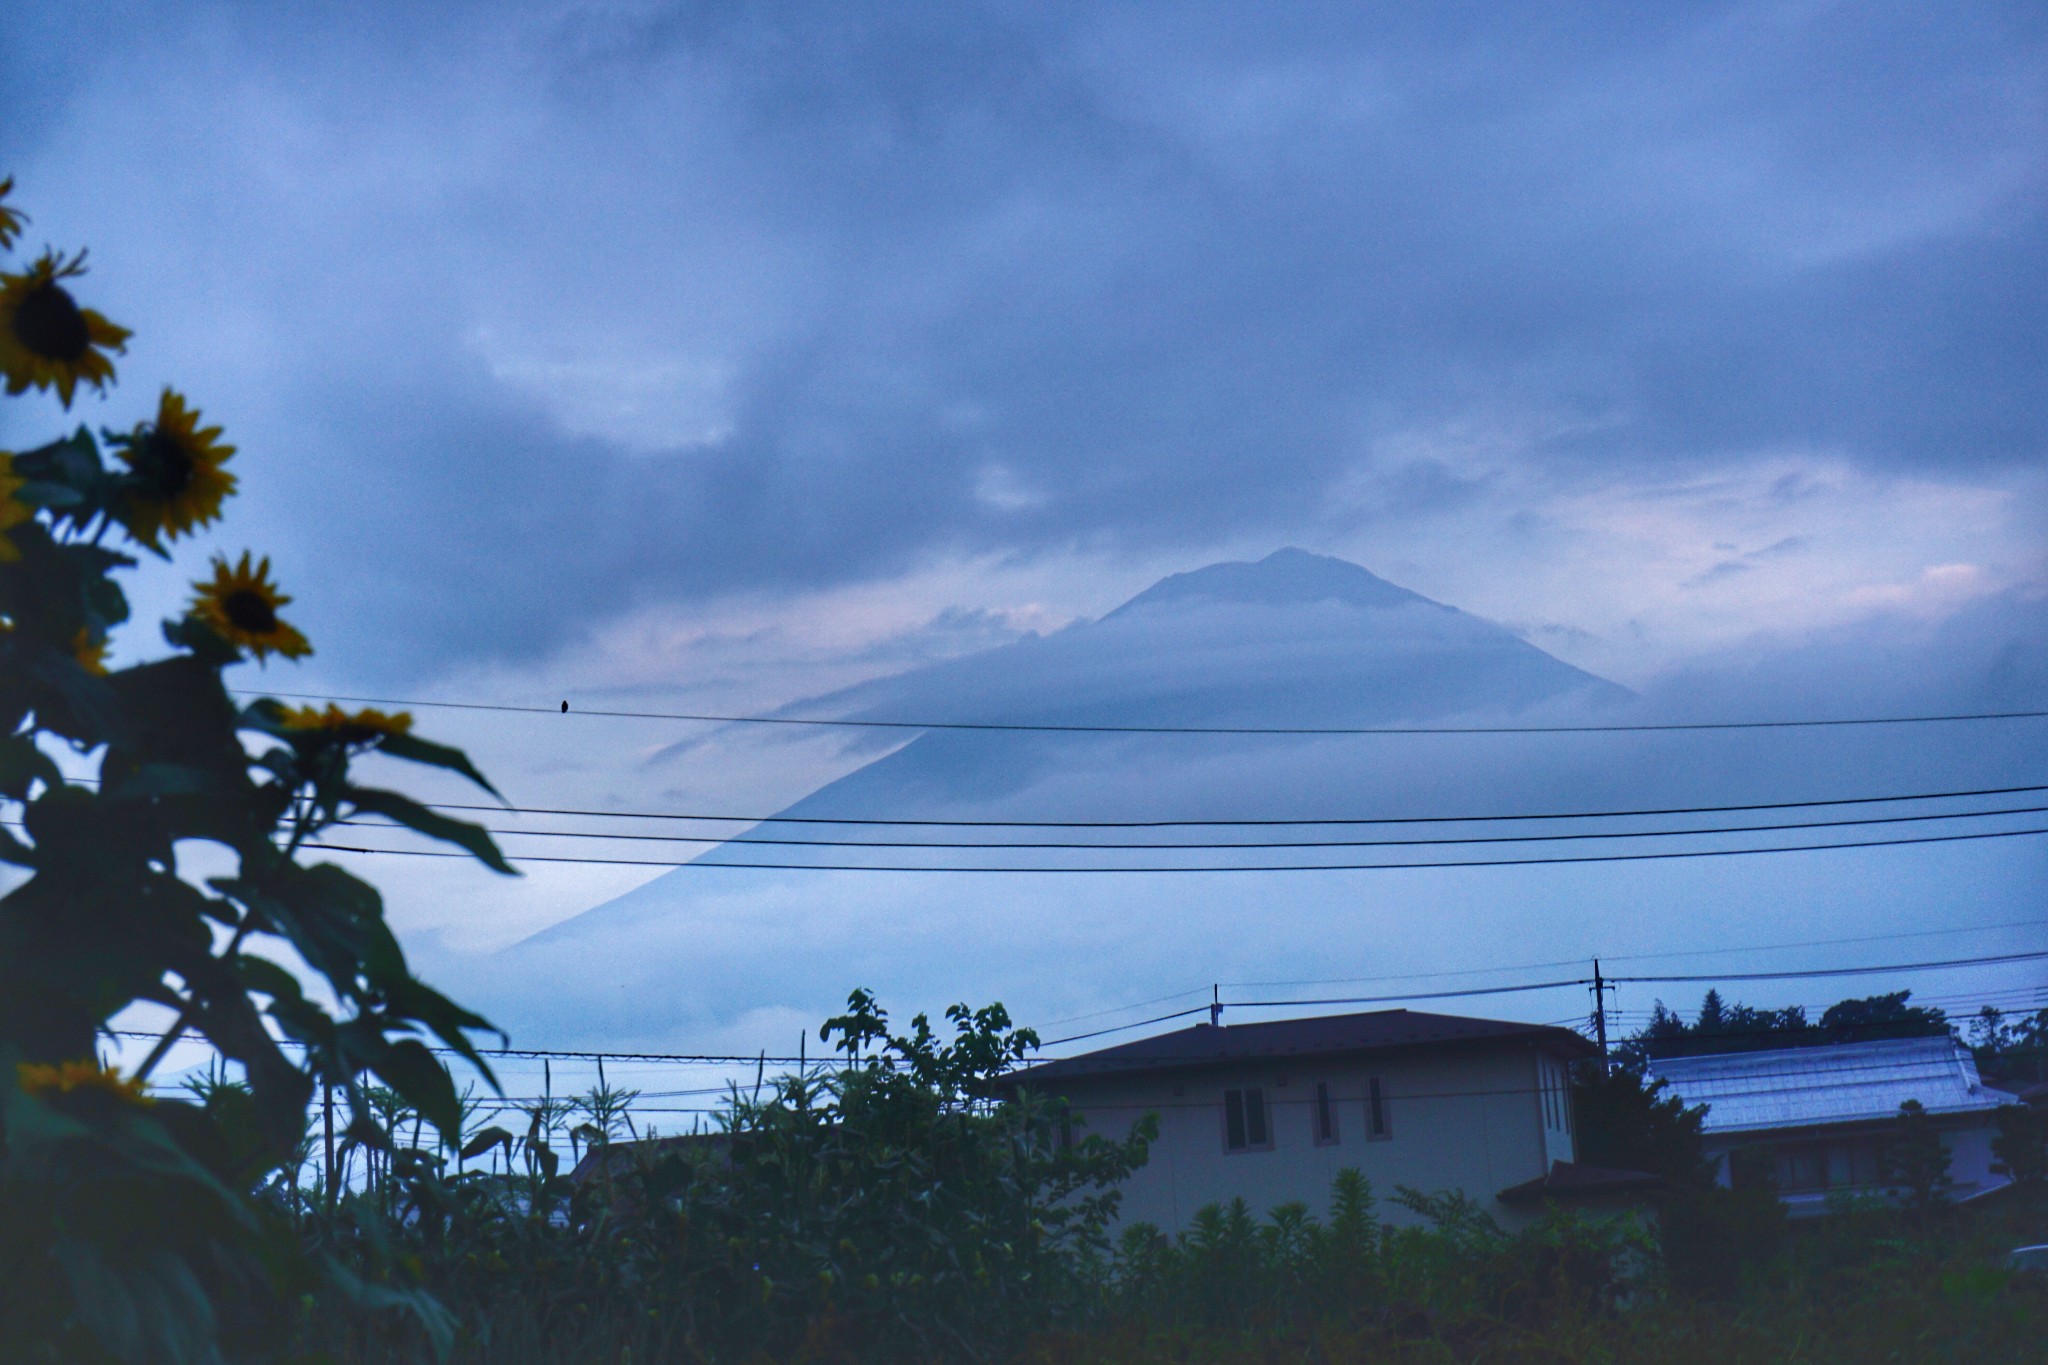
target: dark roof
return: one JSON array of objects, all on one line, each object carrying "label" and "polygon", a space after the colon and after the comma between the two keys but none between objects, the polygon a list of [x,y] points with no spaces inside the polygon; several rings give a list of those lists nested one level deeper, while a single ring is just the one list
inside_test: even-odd
[{"label": "dark roof", "polygon": [[1026,1084],[1096,1075],[1181,1069],[1244,1060],[1278,1060],[1417,1048],[1432,1048],[1515,1041],[1535,1043],[1575,1055],[1593,1056],[1598,1050],[1575,1032],[1552,1026],[1451,1016],[1396,1009],[1390,1010],[1218,1026],[1204,1024],[1040,1064],[1016,1073],[1014,1080]]},{"label": "dark roof", "polygon": [[568,1175],[572,1182],[582,1184],[604,1172],[616,1175],[629,1170],[636,1164],[647,1163],[669,1153],[696,1150],[715,1151],[730,1140],[730,1135],[722,1132],[707,1132],[613,1142],[590,1146]]},{"label": "dark roof", "polygon": [[1646,1172],[1602,1167],[1556,1160],[1545,1175],[1501,1191],[1496,1197],[1504,1203],[1525,1203],[1545,1199],[1572,1200],[1651,1191],[1660,1188],[1666,1183],[1662,1177]]}]

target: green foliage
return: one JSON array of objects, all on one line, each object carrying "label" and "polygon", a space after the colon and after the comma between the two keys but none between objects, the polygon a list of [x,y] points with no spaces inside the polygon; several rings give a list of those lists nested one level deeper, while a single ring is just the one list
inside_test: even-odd
[{"label": "green foliage", "polygon": [[1583,1067],[1573,1080],[1573,1111],[1577,1124],[1577,1159],[1593,1166],[1648,1172],[1684,1188],[1701,1188],[1713,1181],[1715,1172],[1701,1151],[1705,1105],[1686,1107],[1677,1096],[1665,1093],[1667,1084],[1661,1079],[1647,1079],[1641,1071],[1627,1065]]},{"label": "green foliage", "polygon": [[[736,1360],[851,1354],[889,1360],[985,1356],[1030,1331],[1081,1315],[1094,1300],[1120,1181],[1144,1159],[1150,1124],[1118,1140],[1091,1134],[1069,1143],[1073,1125],[1060,1102],[1010,1090],[1009,1071],[1036,1040],[1012,1026],[1001,1006],[947,1010],[952,1036],[943,1038],[922,1015],[901,1035],[864,990],[821,1033],[843,1052],[840,1063],[730,1096],[714,1129],[682,1137],[598,1144],[573,1180],[540,1152],[546,1126],[536,1112],[524,1136],[488,1128],[470,1144],[472,1159],[491,1145],[528,1159],[508,1178],[420,1162],[398,1177],[390,1217],[337,1229],[335,1234],[366,1270],[416,1259],[441,1300],[460,1307],[466,1346],[486,1358],[515,1336],[545,1359],[598,1341],[607,1357]],[[411,1360],[426,1343],[420,1325],[384,1316],[336,1312],[309,1329],[307,1341],[345,1359]],[[582,1112],[597,1115],[606,1106],[587,1097]]]},{"label": "green foliage", "polygon": [[1784,1242],[1785,1215],[1766,1173],[1746,1168],[1731,1172],[1728,1186],[1717,1183],[1721,1173],[1703,1154],[1702,1135],[1706,1106],[1686,1107],[1658,1081],[1627,1065],[1585,1068],[1574,1080],[1578,1157],[1591,1165],[1648,1172],[1663,1177],[1667,1187],[1656,1197],[1667,1274],[1672,1285],[1687,1294],[1729,1298],[1738,1292],[1747,1273],[1776,1254]]},{"label": "green foliage", "polygon": [[2010,1015],[1992,1006],[1984,1006],[1970,1025],[1969,1039],[1978,1067],[1995,1084],[2015,1085],[2048,1080],[2048,1008],[2028,1014]]},{"label": "green foliage", "polygon": [[2024,1185],[2038,1187],[2048,1184],[2048,1112],[2030,1106],[2008,1105],[1998,1110],[1995,1116],[1997,1132],[1991,1145],[1995,1161],[1994,1170]]},{"label": "green foliage", "polygon": [[1648,1025],[1616,1047],[1616,1056],[1634,1067],[1654,1058],[1850,1043],[1876,1039],[1949,1035],[1953,1028],[1942,1009],[1910,1005],[1910,991],[1842,1001],[1828,1008],[1817,1025],[1807,1019],[1803,1006],[1772,1010],[1727,1003],[1712,989],[1703,998],[1697,1017],[1689,1023],[1658,1000]]},{"label": "green foliage", "polygon": [[1107,1320],[1120,1331],[1299,1335],[1330,1324],[1394,1337],[1433,1334],[1444,1321],[1479,1319],[1525,1331],[1574,1314],[1608,1314],[1651,1285],[1656,1259],[1653,1243],[1633,1219],[1594,1221],[1555,1211],[1529,1229],[1510,1235],[1464,1195],[1399,1189],[1393,1202],[1414,1217],[1400,1226],[1379,1222],[1368,1181],[1349,1168],[1334,1180],[1327,1223],[1298,1203],[1281,1205],[1259,1220],[1242,1199],[1197,1210],[1186,1233],[1170,1240],[1149,1224],[1124,1229],[1108,1279]]},{"label": "green foliage", "polygon": [[1892,1184],[1910,1209],[1924,1212],[1947,1202],[1952,1180],[1950,1175],[1951,1155],[1941,1138],[1935,1121],[1917,1100],[1907,1100],[1901,1105],[1899,1125],[1885,1152],[1885,1179]]},{"label": "green foliage", "polygon": [[[393,1133],[372,1102],[372,1078],[445,1132],[460,1122],[452,1081],[420,1037],[431,1036],[484,1070],[468,1034],[489,1027],[412,976],[373,888],[338,866],[300,861],[325,830],[360,813],[379,813],[508,871],[485,833],[353,778],[353,760],[372,751],[481,778],[458,753],[409,736],[409,717],[294,711],[270,699],[239,703],[226,674],[246,661],[308,653],[304,638],[276,615],[285,598],[260,564],[217,561],[186,615],[163,626],[170,654],[108,673],[101,660],[130,613],[118,576],[217,514],[235,479],[219,469],[233,451],[169,390],[155,416],[126,433],[77,431],[0,462],[0,793],[9,811],[0,857],[19,872],[0,905],[0,1281],[0,1335],[14,1360],[212,1361],[250,1354],[277,1339],[292,1286],[355,1284],[338,1262],[304,1255],[292,1218],[273,1196],[305,1154],[306,1105],[322,1083],[344,1096],[351,1142],[389,1154]],[[179,1036],[202,1036],[234,1070],[184,1099],[148,1097],[142,1084]],[[103,1067],[94,1047],[119,1014],[137,1004],[155,1005],[172,1023],[132,1078]],[[43,357],[9,378],[70,393],[60,362]],[[193,845],[214,845],[234,870],[199,882],[190,872]],[[387,1287],[357,1297],[410,1304],[425,1325],[442,1321],[430,1305]],[[113,373],[103,359],[86,379],[104,386]]]}]

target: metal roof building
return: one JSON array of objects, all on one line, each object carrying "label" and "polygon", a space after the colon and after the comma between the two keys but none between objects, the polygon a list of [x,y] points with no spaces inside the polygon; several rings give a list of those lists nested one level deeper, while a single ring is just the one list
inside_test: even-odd
[{"label": "metal roof building", "polygon": [[1731,1179],[1734,1154],[1745,1150],[1763,1157],[1781,1195],[1794,1214],[1822,1212],[1835,1194],[1884,1192],[1887,1143],[1906,1101],[1917,1101],[1936,1121],[1950,1155],[1954,1197],[1968,1198],[2009,1183],[1998,1170],[1990,1146],[1995,1110],[2016,1102],[2014,1095],[1983,1085],[1969,1049],[1946,1035],[1652,1060],[1645,1068],[1687,1106],[1707,1105],[1702,1131],[1708,1156],[1722,1158],[1722,1179]]},{"label": "metal roof building", "polygon": [[1648,1063],[1648,1073],[1663,1080],[1688,1105],[1707,1104],[1706,1133],[1732,1133],[1896,1118],[1904,1101],[1916,1100],[1932,1115],[1996,1110],[2016,1097],[1983,1086],[1970,1051],[1947,1036],[1937,1036],[1662,1059]]}]

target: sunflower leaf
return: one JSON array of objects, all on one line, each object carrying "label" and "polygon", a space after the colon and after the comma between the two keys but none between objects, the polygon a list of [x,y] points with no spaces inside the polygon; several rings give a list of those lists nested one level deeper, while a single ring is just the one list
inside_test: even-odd
[{"label": "sunflower leaf", "polygon": [[459,749],[425,740],[408,734],[391,734],[383,737],[378,746],[379,752],[409,761],[450,770],[458,773],[501,800],[502,796]]},{"label": "sunflower leaf", "polygon": [[349,787],[344,790],[344,799],[358,810],[382,815],[431,838],[458,845],[495,870],[511,875],[518,875],[501,853],[487,831],[480,826],[445,816],[414,800],[396,793],[379,789]]}]

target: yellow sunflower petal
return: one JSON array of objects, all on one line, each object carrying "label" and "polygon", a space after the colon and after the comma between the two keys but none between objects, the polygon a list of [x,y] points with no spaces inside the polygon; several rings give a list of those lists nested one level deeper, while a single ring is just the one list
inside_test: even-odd
[{"label": "yellow sunflower petal", "polygon": [[138,424],[132,433],[112,438],[110,443],[130,471],[122,504],[122,522],[132,536],[153,547],[218,519],[222,502],[236,490],[238,480],[222,466],[235,454],[235,447],[220,442],[221,426],[199,427],[200,414],[175,390],[165,387],[155,421]]},{"label": "yellow sunflower petal", "polygon": [[12,528],[34,518],[34,510],[15,499],[14,495],[27,482],[13,473],[13,457],[10,452],[0,451],[0,562],[13,562],[20,559],[20,551],[7,534]]},{"label": "yellow sunflower petal", "polygon": [[0,250],[8,249],[19,236],[26,221],[26,216],[16,209],[11,208],[4,202],[16,184],[12,176],[0,181]]},{"label": "yellow sunflower petal", "polygon": [[252,564],[252,554],[246,550],[238,563],[231,565],[222,555],[213,559],[213,579],[195,582],[196,593],[189,612],[230,643],[250,651],[261,662],[272,652],[287,658],[301,658],[313,652],[304,635],[280,618],[277,610],[293,601],[270,580],[270,563],[267,557]]},{"label": "yellow sunflower petal", "polygon": [[106,639],[94,640],[88,630],[81,628],[76,634],[73,641],[73,657],[86,672],[95,676],[105,676],[107,672],[106,659],[110,646]]},{"label": "yellow sunflower petal", "polygon": [[291,729],[332,735],[345,742],[358,743],[390,735],[406,734],[410,731],[414,719],[409,712],[386,713],[370,707],[351,713],[333,702],[324,707],[294,707],[285,709],[284,724]]},{"label": "yellow sunflower petal", "polygon": [[23,1092],[45,1099],[83,1092],[101,1092],[130,1104],[148,1104],[152,1102],[141,1078],[123,1078],[117,1070],[103,1067],[93,1059],[77,1059],[55,1064],[17,1063],[17,1082]]},{"label": "yellow sunflower petal", "polygon": [[10,395],[34,389],[54,388],[68,408],[81,381],[103,390],[114,380],[114,368],[105,351],[123,351],[130,333],[93,310],[80,308],[62,281],[84,274],[84,254],[67,260],[47,251],[25,273],[0,273],[0,374]]}]

